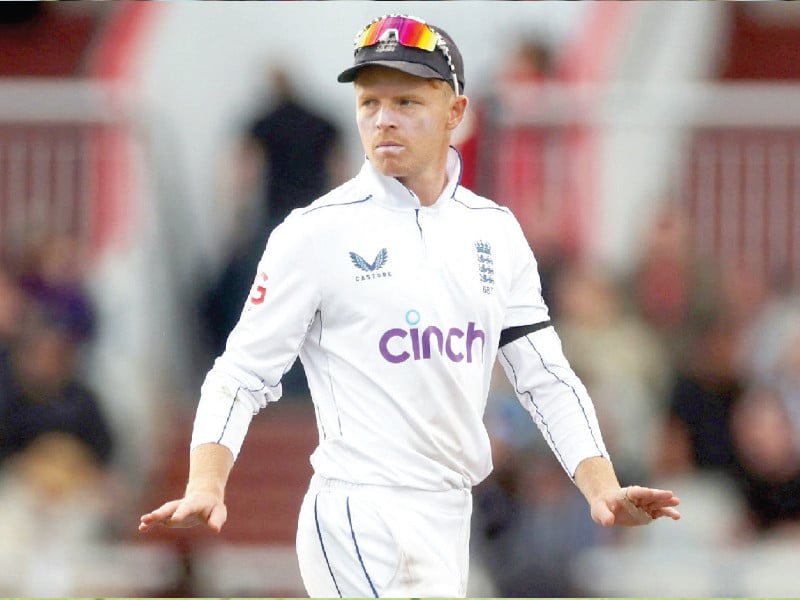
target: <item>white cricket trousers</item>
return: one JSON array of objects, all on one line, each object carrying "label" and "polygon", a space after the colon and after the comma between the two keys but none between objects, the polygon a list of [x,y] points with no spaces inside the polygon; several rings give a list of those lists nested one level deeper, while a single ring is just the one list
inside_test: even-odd
[{"label": "white cricket trousers", "polygon": [[314,474],[300,511],[297,538],[297,551],[301,575],[309,597],[465,597],[469,562],[469,541],[472,498],[470,490],[427,491],[404,488],[356,484],[326,479]]}]

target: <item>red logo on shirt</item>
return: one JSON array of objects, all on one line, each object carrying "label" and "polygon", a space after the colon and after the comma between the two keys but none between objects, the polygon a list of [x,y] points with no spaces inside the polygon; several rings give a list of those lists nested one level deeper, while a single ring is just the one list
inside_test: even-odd
[{"label": "red logo on shirt", "polygon": [[256,305],[263,303],[266,295],[266,289],[265,284],[268,279],[267,273],[259,272],[253,285],[249,299],[250,303]]}]

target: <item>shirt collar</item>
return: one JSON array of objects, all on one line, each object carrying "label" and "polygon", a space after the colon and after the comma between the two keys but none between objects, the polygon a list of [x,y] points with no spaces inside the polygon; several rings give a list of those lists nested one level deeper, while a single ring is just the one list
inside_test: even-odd
[{"label": "shirt collar", "polygon": [[[358,175],[358,179],[362,180],[375,202],[388,208],[407,209],[417,209],[421,206],[418,197],[409,189],[395,178],[383,175],[366,159]],[[460,182],[463,168],[460,154],[452,145],[448,152],[446,168],[447,176],[447,183],[433,207],[440,207],[444,201],[453,197]]]}]

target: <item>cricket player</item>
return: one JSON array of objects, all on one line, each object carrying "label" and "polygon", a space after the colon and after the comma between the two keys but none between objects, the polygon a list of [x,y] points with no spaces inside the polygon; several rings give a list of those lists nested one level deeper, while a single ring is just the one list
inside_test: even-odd
[{"label": "cricket player", "polygon": [[673,492],[636,486],[621,488],[608,456],[589,395],[565,359],[542,297],[536,261],[511,211],[460,186],[461,161],[449,138],[467,109],[462,55],[448,33],[415,17],[388,14],[369,23],[355,39],[354,63],[337,78],[354,84],[357,126],[367,159],[356,177],[292,214],[272,233],[254,278],[252,292],[235,329],[202,385],[192,438],[189,475],[185,496],[140,517],[141,532],[160,524],[175,527],[203,524],[218,532],[226,521],[225,485],[254,413],[281,397],[281,377],[299,356],[305,369],[316,412],[320,443],[311,457],[314,474],[300,511],[296,545],[301,573],[310,597],[462,597],[466,594],[472,489],[492,468],[489,439],[482,420],[494,362],[499,359],[518,396],[566,472],[587,499],[592,518],[602,525],[642,525],[661,517],[680,518]]}]

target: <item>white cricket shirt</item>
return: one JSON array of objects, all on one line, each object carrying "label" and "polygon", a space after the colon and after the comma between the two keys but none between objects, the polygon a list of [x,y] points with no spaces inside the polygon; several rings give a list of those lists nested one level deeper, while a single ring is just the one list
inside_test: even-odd
[{"label": "white cricket shirt", "polygon": [[581,460],[591,456],[607,456],[589,395],[567,363],[543,302],[535,259],[511,211],[460,186],[461,159],[453,148],[448,159],[448,185],[434,205],[421,206],[417,197],[397,180],[380,174],[367,160],[357,176],[306,207],[296,210],[270,235],[250,297],[225,349],[205,378],[194,426],[192,447],[209,442],[224,444],[237,456],[253,414],[281,396],[280,380],[298,355],[303,363],[315,407],[320,443],[310,458],[315,472],[329,479],[434,490],[470,487],[485,478],[491,470],[490,442],[482,418],[502,331],[515,326],[542,324],[541,328],[501,347],[499,357],[524,404],[570,477]]}]

